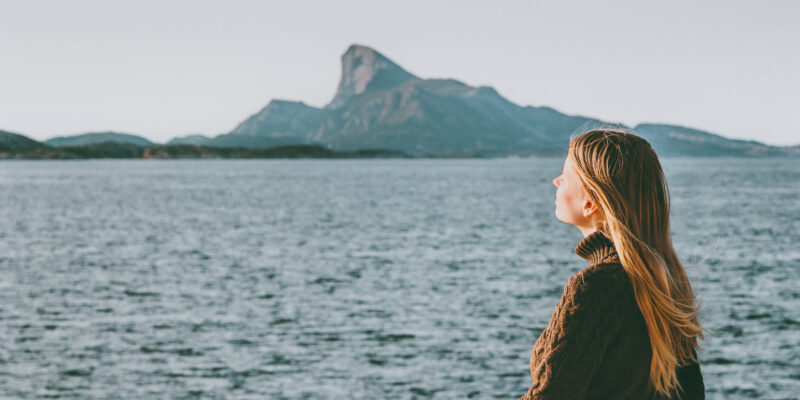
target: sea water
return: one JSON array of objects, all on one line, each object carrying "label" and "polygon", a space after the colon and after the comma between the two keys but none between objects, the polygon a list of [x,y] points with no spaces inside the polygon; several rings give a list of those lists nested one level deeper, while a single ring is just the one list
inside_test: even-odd
[{"label": "sea water", "polygon": [[[159,398],[322,399],[514,399],[524,394],[530,384],[528,360],[532,346],[547,323],[568,278],[588,264],[572,252],[582,237],[578,229],[555,220],[553,178],[559,174],[563,160],[554,159],[467,159],[116,161],[6,161],[0,168],[0,398],[153,399]],[[800,393],[800,164],[794,159],[677,158],[662,160],[671,190],[673,240],[701,303],[700,320],[709,331],[699,353],[708,399],[760,398],[789,399]]]}]

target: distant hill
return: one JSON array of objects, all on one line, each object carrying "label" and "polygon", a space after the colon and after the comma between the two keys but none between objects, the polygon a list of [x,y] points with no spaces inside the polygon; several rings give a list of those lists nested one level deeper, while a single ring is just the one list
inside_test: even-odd
[{"label": "distant hill", "polygon": [[45,145],[37,141],[22,135],[6,131],[0,130],[0,153],[23,152],[31,151],[46,147]]},{"label": "distant hill", "polygon": [[318,145],[292,145],[253,149],[237,147],[212,147],[187,144],[153,145],[144,147],[137,144],[111,141],[72,146],[49,146],[19,134],[0,130],[0,159],[105,159],[109,158],[140,159],[229,158],[350,158],[408,158],[412,156],[402,152],[384,149],[362,149],[350,152],[335,151]]},{"label": "distant hill", "polygon": [[740,140],[730,139],[704,131],[680,126],[663,124],[640,124],[633,129],[650,143],[660,156],[771,156],[790,155],[785,149],[749,140]]},{"label": "distant hill", "polygon": [[98,158],[142,158],[143,147],[135,144],[109,141],[72,146],[61,146],[53,147],[21,135],[0,130],[0,159],[75,159]]},{"label": "distant hill", "polygon": [[787,154],[795,156],[800,156],[800,144],[796,145],[790,146],[780,146],[781,150]]},{"label": "distant hill", "polygon": [[295,102],[279,100],[273,100],[260,111],[239,124],[232,132],[218,136],[205,143],[203,145],[222,147],[238,147],[257,148],[298,144],[314,144],[319,142],[310,137],[326,120],[330,113],[328,111],[308,106],[301,102]]},{"label": "distant hill", "polygon": [[[576,131],[609,124],[603,121],[586,117],[565,114],[548,107],[520,106],[509,101],[491,87],[474,87],[453,79],[423,79],[410,73],[382,54],[366,46],[351,45],[342,57],[342,74],[336,94],[328,105],[320,109],[295,101],[273,100],[263,109],[246,119],[230,132],[213,138],[204,144],[209,146],[254,148],[296,144],[321,145],[333,150],[350,151],[362,148],[380,148],[400,151],[415,155],[460,156],[564,155],[570,135]],[[734,140],[700,130],[672,125],[642,124],[636,127],[660,154],[671,156],[765,156],[798,154],[788,148],[770,146],[753,141]]]},{"label": "distant hill", "polygon": [[142,147],[154,145],[154,143],[140,136],[129,134],[113,132],[98,132],[96,133],[88,133],[77,135],[56,137],[45,141],[45,144],[55,147],[62,146],[79,146],[109,142],[131,144]]}]

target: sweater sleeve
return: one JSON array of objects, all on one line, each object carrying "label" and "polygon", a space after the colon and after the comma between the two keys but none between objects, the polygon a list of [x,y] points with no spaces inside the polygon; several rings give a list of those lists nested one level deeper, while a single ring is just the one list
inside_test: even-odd
[{"label": "sweater sleeve", "polygon": [[617,333],[620,325],[617,320],[617,306],[623,279],[609,271],[588,268],[572,276],[565,288],[547,327],[537,341],[532,352],[530,365],[532,385],[526,394],[519,400],[566,399],[584,399],[606,349]]}]

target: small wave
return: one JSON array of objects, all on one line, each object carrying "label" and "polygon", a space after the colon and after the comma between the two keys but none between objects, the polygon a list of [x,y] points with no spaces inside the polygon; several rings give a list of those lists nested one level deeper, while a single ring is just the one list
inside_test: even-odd
[{"label": "small wave", "polygon": [[180,356],[201,356],[205,353],[199,351],[192,348],[185,348],[165,349],[150,347],[145,345],[140,347],[139,351],[146,354],[159,353],[163,353],[176,354]]},{"label": "small wave", "polygon": [[128,296],[133,297],[152,297],[159,296],[159,294],[154,292],[139,291],[135,291],[127,289],[123,292],[123,293]]},{"label": "small wave", "polygon": [[724,365],[735,364],[739,363],[736,361],[721,357],[717,357],[707,360],[706,359],[706,363],[711,364]]},{"label": "small wave", "polygon": [[93,368],[89,367],[91,368],[79,369],[70,369],[63,371],[59,372],[62,376],[73,377],[84,377],[91,376],[93,372]]},{"label": "small wave", "polygon": [[380,342],[393,342],[405,340],[414,339],[416,335],[410,334],[387,334],[385,335],[375,335],[375,339]]}]

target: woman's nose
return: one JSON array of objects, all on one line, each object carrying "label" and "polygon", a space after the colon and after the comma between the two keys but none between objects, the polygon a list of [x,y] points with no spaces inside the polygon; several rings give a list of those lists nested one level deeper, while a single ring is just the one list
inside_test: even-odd
[{"label": "woman's nose", "polygon": [[558,177],[557,177],[553,179],[553,183],[557,188],[558,186]]}]

